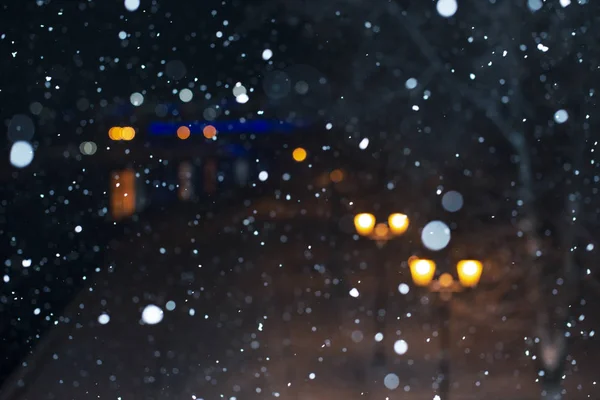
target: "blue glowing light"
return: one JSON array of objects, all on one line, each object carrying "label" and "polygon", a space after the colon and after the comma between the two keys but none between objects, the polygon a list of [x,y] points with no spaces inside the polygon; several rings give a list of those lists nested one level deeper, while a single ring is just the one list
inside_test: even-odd
[{"label": "blue glowing light", "polygon": [[295,125],[286,122],[274,120],[250,120],[245,122],[235,121],[195,122],[152,122],[147,129],[150,136],[175,136],[178,128],[182,126],[186,126],[190,129],[191,135],[198,134],[203,134],[204,127],[211,125],[215,127],[219,135],[226,134],[262,134],[285,133],[290,133],[297,129]]}]

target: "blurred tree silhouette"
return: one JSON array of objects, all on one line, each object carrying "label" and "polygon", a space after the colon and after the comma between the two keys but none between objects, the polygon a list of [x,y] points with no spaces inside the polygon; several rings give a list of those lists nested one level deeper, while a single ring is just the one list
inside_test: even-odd
[{"label": "blurred tree silhouette", "polygon": [[[594,175],[599,163],[592,158],[595,144],[591,133],[598,123],[590,116],[596,105],[595,71],[599,55],[595,45],[600,34],[588,1],[566,2],[460,1],[457,13],[444,18],[430,1],[408,6],[408,2],[343,0],[320,2],[291,0],[248,6],[247,29],[275,18],[294,26],[319,43],[317,54],[306,57],[332,81],[336,100],[333,120],[354,145],[368,137],[370,144],[365,156],[380,163],[385,160],[384,171],[403,170],[421,182],[423,173],[441,178],[452,170],[475,171],[479,178],[470,180],[466,190],[478,193],[480,209],[471,211],[471,217],[493,216],[495,224],[480,225],[471,242],[496,252],[488,254],[499,265],[493,290],[479,292],[491,309],[518,287],[521,311],[524,296],[536,318],[532,332],[546,377],[542,397],[560,398],[560,382],[567,354],[566,331],[570,308],[578,299],[583,267],[577,258],[597,223],[597,206],[590,197],[597,193],[598,177]],[[449,5],[453,0],[441,0],[439,6]],[[498,308],[499,315],[506,315],[508,310]]]}]

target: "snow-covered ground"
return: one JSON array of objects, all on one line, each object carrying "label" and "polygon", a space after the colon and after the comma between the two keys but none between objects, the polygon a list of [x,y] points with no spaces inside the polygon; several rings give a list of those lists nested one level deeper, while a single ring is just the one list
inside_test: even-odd
[{"label": "snow-covered ground", "polygon": [[[179,212],[139,224],[138,233],[120,243],[91,282],[58,320],[54,329],[1,391],[0,400],[79,399],[270,399],[434,399],[439,350],[435,312],[431,306],[421,304],[422,294],[412,290],[407,294],[398,293],[397,286],[409,278],[393,270],[384,277],[390,297],[383,346],[387,356],[385,365],[373,365],[377,329],[373,315],[374,293],[382,272],[376,269],[375,247],[342,236],[334,250],[329,244],[330,225],[311,217],[274,221],[269,224],[244,225],[243,216],[253,214],[247,210],[215,216],[212,221]],[[451,399],[538,399],[539,388],[535,383],[535,366],[524,354],[523,334],[474,324],[462,314],[452,318]],[[332,279],[341,276],[330,271],[343,270],[344,283],[334,285]],[[395,353],[394,342],[404,340],[408,347]],[[587,398],[587,386],[570,398]]]}]

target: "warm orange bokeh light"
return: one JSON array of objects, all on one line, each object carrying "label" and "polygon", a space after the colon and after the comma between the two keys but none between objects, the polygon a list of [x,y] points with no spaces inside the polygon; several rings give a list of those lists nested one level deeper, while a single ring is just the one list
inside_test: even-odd
[{"label": "warm orange bokeh light", "polygon": [[435,271],[436,267],[434,262],[430,260],[422,259],[415,257],[411,257],[408,261],[411,274],[414,283],[418,286],[428,286],[431,282],[433,278]]},{"label": "warm orange bokeh light", "polygon": [[190,129],[186,126],[180,126],[177,130],[177,137],[182,140],[188,139],[189,138],[191,133]]},{"label": "warm orange bokeh light", "polygon": [[132,215],[136,209],[136,195],[135,172],[129,168],[125,170],[111,173],[110,200],[110,209],[113,219],[118,220]]},{"label": "warm orange bokeh light", "polygon": [[120,127],[111,127],[109,131],[109,138],[112,140],[119,141],[117,140],[122,140],[123,137],[122,132],[123,129]]},{"label": "warm orange bokeh light", "polygon": [[135,136],[135,129],[131,127],[125,127],[121,129],[121,136],[122,140],[128,141],[132,140]]},{"label": "warm orange bokeh light", "polygon": [[461,284],[465,287],[473,287],[477,286],[480,280],[482,273],[483,266],[481,262],[477,260],[461,260],[457,266],[457,270]]},{"label": "warm orange bokeh light", "polygon": [[305,160],[307,156],[307,153],[305,149],[300,147],[299,147],[295,149],[294,148],[292,155],[293,159],[297,162],[301,162]]},{"label": "warm orange bokeh light", "polygon": [[389,228],[383,223],[379,223],[375,226],[374,230],[375,236],[378,238],[383,239],[387,237],[389,232]]},{"label": "warm orange bokeh light", "polygon": [[359,213],[354,218],[354,222],[355,228],[358,234],[365,236],[370,235],[373,231],[376,221],[375,217],[369,213]]},{"label": "warm orange bokeh light", "polygon": [[344,178],[344,174],[342,170],[338,169],[336,169],[330,173],[330,180],[335,183],[337,183],[341,182]]},{"label": "warm orange bokeh light", "polygon": [[448,288],[451,287],[454,281],[454,280],[451,274],[447,273],[443,273],[438,279],[440,286],[444,288]]},{"label": "warm orange bokeh light", "polygon": [[211,139],[215,137],[217,133],[217,131],[215,127],[211,125],[208,125],[204,127],[203,132],[204,137],[208,139]]},{"label": "warm orange bokeh light", "polygon": [[394,213],[389,216],[388,220],[388,224],[393,233],[397,235],[403,234],[407,230],[409,225],[409,221],[408,217],[404,214],[398,213]]}]

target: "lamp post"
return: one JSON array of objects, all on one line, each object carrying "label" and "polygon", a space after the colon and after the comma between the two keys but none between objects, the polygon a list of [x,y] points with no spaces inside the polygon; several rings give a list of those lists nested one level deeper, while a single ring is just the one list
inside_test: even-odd
[{"label": "lamp post", "polygon": [[433,279],[435,274],[436,266],[434,261],[415,257],[411,257],[408,261],[412,279],[415,285],[428,288],[429,291],[439,294],[437,301],[438,309],[438,314],[440,321],[440,339],[441,353],[439,371],[439,381],[438,394],[442,400],[448,400],[450,389],[450,360],[449,353],[451,344],[450,341],[450,330],[451,308],[449,302],[451,300],[453,293],[459,292],[469,288],[474,288],[479,283],[482,272],[482,262],[475,260],[460,260],[456,266],[459,279],[457,282],[450,273],[444,273],[440,275],[438,279]]},{"label": "lamp post", "polygon": [[[379,251],[379,258],[378,263],[381,269],[382,276],[377,281],[377,288],[375,302],[376,321],[378,333],[384,334],[385,328],[385,312],[387,308],[387,302],[388,298],[385,259],[381,250],[388,241],[405,233],[409,226],[410,222],[406,215],[399,213],[393,213],[388,216],[387,223],[377,223],[375,216],[369,213],[360,213],[355,216],[354,221],[355,228],[357,233],[362,236],[375,241]],[[385,365],[385,352],[382,340],[376,350],[373,363],[381,366]],[[382,314],[379,313],[383,310]]]}]

